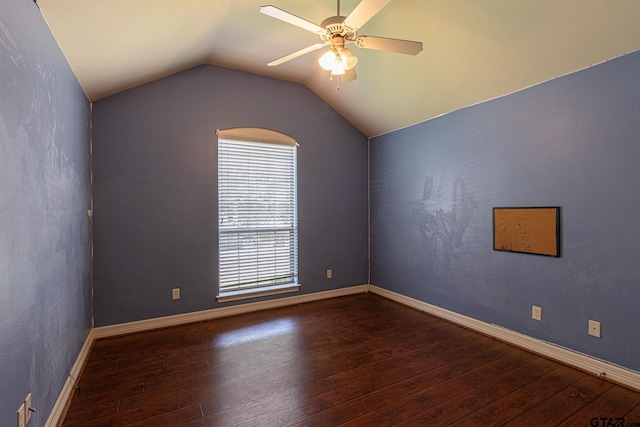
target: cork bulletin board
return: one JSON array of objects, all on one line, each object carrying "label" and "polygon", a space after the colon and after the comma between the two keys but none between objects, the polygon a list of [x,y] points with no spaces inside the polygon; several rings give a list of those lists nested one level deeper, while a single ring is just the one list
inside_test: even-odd
[{"label": "cork bulletin board", "polygon": [[524,208],[496,207],[493,211],[493,224],[494,250],[535,254],[556,257],[560,257],[560,207],[528,207]]}]

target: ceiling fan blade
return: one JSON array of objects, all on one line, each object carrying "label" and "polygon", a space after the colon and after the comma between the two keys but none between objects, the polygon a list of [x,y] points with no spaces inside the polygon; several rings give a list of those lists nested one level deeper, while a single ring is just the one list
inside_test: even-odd
[{"label": "ceiling fan blade", "polygon": [[423,43],[421,42],[396,39],[368,36],[359,36],[355,41],[356,45],[361,48],[406,54],[416,55],[423,50]]},{"label": "ceiling fan blade", "polygon": [[260,7],[260,12],[264,14],[299,27],[309,31],[317,34],[324,33],[326,30],[318,25],[280,9],[271,5],[270,5]]},{"label": "ceiling fan blade", "polygon": [[295,52],[280,58],[271,62],[266,65],[270,66],[276,66],[293,59],[313,51],[322,48],[329,43],[318,43],[313,45]]},{"label": "ceiling fan blade", "polygon": [[362,0],[350,14],[345,19],[343,23],[344,26],[356,31],[360,28],[392,0]]},{"label": "ceiling fan blade", "polygon": [[344,82],[351,82],[357,79],[355,68],[352,68],[348,70],[345,70],[345,74],[341,76],[341,80]]}]

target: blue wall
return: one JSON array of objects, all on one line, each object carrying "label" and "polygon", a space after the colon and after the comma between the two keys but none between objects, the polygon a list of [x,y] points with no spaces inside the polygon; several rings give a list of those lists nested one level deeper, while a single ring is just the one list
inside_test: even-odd
[{"label": "blue wall", "polygon": [[[240,127],[264,127],[290,135],[298,140],[299,260],[300,294],[368,283],[367,226],[367,139],[305,86],[208,65],[195,68],[96,102],[93,111],[94,195],[94,314],[96,327],[230,305],[217,303],[217,146],[216,129]],[[173,302],[170,290],[175,287],[181,288],[181,299]],[[333,280],[326,279],[326,269],[333,269]]]},{"label": "blue wall", "polygon": [[0,383],[0,426],[16,426],[16,411],[29,391],[33,395],[33,405],[38,409],[28,425],[39,426],[44,424],[62,388],[91,327],[90,276],[90,226],[87,210],[90,205],[89,136],[89,103],[33,1],[1,1],[0,6]]},{"label": "blue wall", "polygon": [[[371,146],[372,191],[372,284],[487,322],[492,323],[640,371],[640,340],[636,339],[640,316],[640,214],[640,51],[516,93],[372,139]],[[499,206],[557,206],[562,208],[562,258],[492,251],[492,208]],[[602,339],[589,337],[586,330],[589,318],[602,322]],[[540,305],[543,310],[542,323],[531,319],[531,305]]]}]

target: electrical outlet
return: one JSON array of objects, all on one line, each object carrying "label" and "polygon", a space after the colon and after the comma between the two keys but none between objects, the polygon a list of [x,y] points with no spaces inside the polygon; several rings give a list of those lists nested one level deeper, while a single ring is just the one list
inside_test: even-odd
[{"label": "electrical outlet", "polygon": [[327,279],[331,279],[333,274],[332,271],[332,269],[327,269],[326,272],[326,277]]},{"label": "electrical outlet", "polygon": [[25,417],[26,417],[25,407],[24,402],[20,407],[17,413],[17,426],[20,427],[25,427],[26,421]]},{"label": "electrical outlet", "polygon": [[600,338],[601,336],[601,327],[600,322],[591,320],[590,319],[588,323],[589,327],[589,335],[592,336]]},{"label": "electrical outlet", "polygon": [[542,308],[538,306],[532,306],[532,319],[539,321],[541,321],[542,313]]},{"label": "electrical outlet", "polygon": [[26,398],[24,402],[25,410],[25,424],[26,424],[30,421],[33,411],[35,411],[32,406],[32,395],[33,394],[29,393]]},{"label": "electrical outlet", "polygon": [[172,291],[172,299],[175,300],[179,300],[180,298],[180,288],[173,288]]}]

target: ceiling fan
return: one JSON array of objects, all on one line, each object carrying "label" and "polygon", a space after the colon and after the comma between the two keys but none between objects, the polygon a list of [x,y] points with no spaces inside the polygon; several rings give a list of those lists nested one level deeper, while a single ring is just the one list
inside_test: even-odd
[{"label": "ceiling fan", "polygon": [[353,43],[360,48],[414,55],[418,54],[423,48],[422,42],[370,36],[356,36],[357,31],[392,0],[362,0],[347,17],[340,15],[340,0],[337,0],[337,15],[328,18],[318,25],[271,5],[260,7],[260,12],[264,14],[312,32],[320,36],[321,42],[295,52],[275,60],[266,65],[275,66],[329,45],[330,49],[319,60],[320,65],[326,70],[331,72],[331,77],[339,75],[344,83],[356,80],[355,66],[358,59],[345,45]]}]

